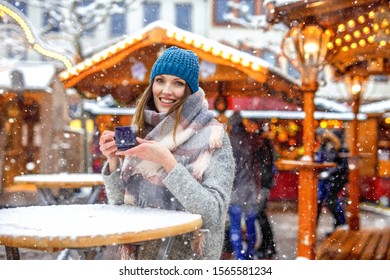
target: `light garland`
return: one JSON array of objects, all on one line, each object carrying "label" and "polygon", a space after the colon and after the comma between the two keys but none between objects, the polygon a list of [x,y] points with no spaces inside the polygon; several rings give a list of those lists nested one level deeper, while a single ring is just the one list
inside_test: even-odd
[{"label": "light garland", "polygon": [[45,56],[61,61],[65,65],[66,69],[70,69],[72,66],[72,62],[64,55],[54,51],[49,50],[38,43],[31,29],[26,21],[17,13],[3,4],[0,4],[0,12],[5,14],[9,16],[20,26],[24,33],[27,39],[28,44],[34,49],[41,54]]},{"label": "light garland", "polygon": [[[379,8],[381,9],[369,11],[366,16],[364,15],[359,15],[356,21],[352,19],[348,20],[346,23],[342,23],[338,24],[337,29],[337,33],[339,34],[335,39],[334,44],[328,44],[328,50],[334,49],[335,45],[342,48],[340,49],[345,52],[351,49],[355,49],[359,47],[363,48],[370,44],[378,43],[380,47],[384,47],[390,43],[390,42],[383,39],[377,39],[378,34],[382,29],[385,34],[390,34],[389,24],[389,20],[386,18],[385,14],[389,13],[387,8]],[[356,28],[359,24],[361,25],[366,23],[366,25],[361,27],[361,31],[360,29],[354,30],[349,33],[343,34],[349,30],[347,29],[352,29]]]}]

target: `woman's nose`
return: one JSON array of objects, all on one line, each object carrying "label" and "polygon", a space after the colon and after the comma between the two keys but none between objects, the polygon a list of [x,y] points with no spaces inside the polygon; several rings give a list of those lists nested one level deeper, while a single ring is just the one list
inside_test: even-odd
[{"label": "woman's nose", "polygon": [[172,91],[172,87],[170,83],[165,83],[163,87],[163,93],[171,93]]}]

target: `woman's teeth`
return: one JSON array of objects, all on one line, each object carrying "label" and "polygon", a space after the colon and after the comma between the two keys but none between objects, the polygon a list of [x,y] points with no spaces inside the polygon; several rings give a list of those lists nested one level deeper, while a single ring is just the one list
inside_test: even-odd
[{"label": "woman's teeth", "polygon": [[174,100],[170,100],[162,98],[161,99],[160,98],[161,102],[166,103],[174,103]]}]

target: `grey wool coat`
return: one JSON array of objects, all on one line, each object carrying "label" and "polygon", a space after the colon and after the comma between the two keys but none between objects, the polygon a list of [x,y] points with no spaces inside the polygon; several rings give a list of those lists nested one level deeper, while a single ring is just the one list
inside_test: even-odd
[{"label": "grey wool coat", "polygon": [[[197,259],[216,260],[220,259],[224,238],[224,234],[227,211],[230,202],[230,198],[234,176],[235,165],[229,137],[225,133],[223,141],[222,147],[214,151],[209,165],[203,175],[203,179],[200,183],[192,177],[190,173],[182,164],[178,163],[172,171],[164,178],[163,182],[165,186],[180,203],[186,211],[195,214],[201,214],[203,221],[202,229],[208,230],[205,236],[205,242],[202,255],[198,255],[191,249],[191,242],[193,238],[193,233],[184,234],[176,237],[167,259]],[[120,177],[120,169],[110,174],[107,162],[103,168],[102,172],[109,204],[124,204],[124,184]],[[136,259],[155,259],[158,251],[161,240],[146,241],[140,245],[136,255]]]}]

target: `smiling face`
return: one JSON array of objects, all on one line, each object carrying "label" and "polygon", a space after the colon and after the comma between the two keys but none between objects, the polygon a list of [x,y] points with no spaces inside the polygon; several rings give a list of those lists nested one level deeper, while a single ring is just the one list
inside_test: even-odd
[{"label": "smiling face", "polygon": [[154,104],[158,112],[162,113],[168,111],[172,106],[176,104],[184,97],[186,86],[186,81],[176,76],[164,74],[162,75],[157,75],[154,79],[152,87]]}]

